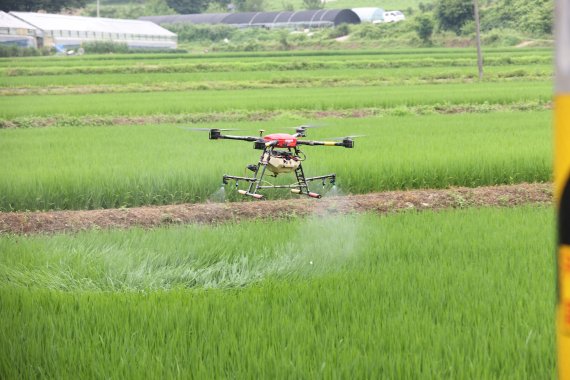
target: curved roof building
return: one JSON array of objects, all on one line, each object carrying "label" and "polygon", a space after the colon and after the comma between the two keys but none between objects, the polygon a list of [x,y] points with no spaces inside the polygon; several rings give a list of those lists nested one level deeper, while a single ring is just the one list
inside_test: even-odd
[{"label": "curved roof building", "polygon": [[196,24],[215,24],[219,23],[241,27],[263,27],[267,28],[284,27],[311,27],[334,26],[345,23],[350,24],[357,24],[362,22],[355,12],[349,9],[323,9],[319,10],[286,11],[274,12],[248,12],[224,14],[202,14],[188,15],[166,16],[153,16],[141,17],[140,19],[154,22],[162,25],[167,24],[185,23]]},{"label": "curved roof building", "polygon": [[39,32],[37,28],[7,13],[0,11],[0,44],[12,45],[24,47],[37,47],[36,37],[38,36]]},{"label": "curved roof building", "polygon": [[380,8],[366,7],[362,8],[353,8],[352,10],[358,15],[362,22],[379,22],[383,21],[384,17],[384,10]]},{"label": "curved roof building", "polygon": [[60,46],[64,48],[72,48],[80,46],[83,42],[98,41],[110,41],[124,43],[131,48],[142,48],[146,49],[159,48],[177,48],[177,35],[149,21],[101,18],[38,13],[18,12],[10,12],[11,15],[41,31],[44,46]]},{"label": "curved roof building", "polygon": [[181,15],[149,16],[140,17],[139,20],[151,21],[157,24],[163,25],[170,24],[183,24],[187,23],[192,24],[217,24],[221,23],[223,19],[229,15],[229,13],[214,13],[210,14],[189,14]]}]

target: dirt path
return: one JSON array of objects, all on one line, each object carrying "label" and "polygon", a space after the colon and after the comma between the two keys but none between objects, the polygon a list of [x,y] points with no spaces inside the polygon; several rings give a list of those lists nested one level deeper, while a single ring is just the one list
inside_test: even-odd
[{"label": "dirt path", "polygon": [[339,197],[324,198],[319,200],[310,199],[196,204],[172,205],[119,209],[76,211],[26,212],[0,212],[0,234],[25,234],[71,232],[92,229],[125,228],[136,226],[147,228],[170,224],[203,223],[215,223],[256,218],[282,218],[312,214],[327,214],[371,211],[381,213],[388,213],[403,210],[418,210],[488,206],[509,207],[524,204],[549,204],[552,200],[552,184],[519,184],[512,185],[472,188],[454,188],[442,190],[422,190],[396,191]]}]

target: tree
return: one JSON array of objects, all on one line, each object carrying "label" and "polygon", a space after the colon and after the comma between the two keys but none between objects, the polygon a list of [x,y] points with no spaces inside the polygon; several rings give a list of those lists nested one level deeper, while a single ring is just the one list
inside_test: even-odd
[{"label": "tree", "polygon": [[236,0],[232,3],[234,3],[237,9],[238,10],[244,12],[259,12],[264,10],[264,0]]},{"label": "tree", "polygon": [[312,10],[321,9],[325,6],[324,5],[321,0],[303,0],[303,4],[305,9]]},{"label": "tree", "polygon": [[145,15],[169,15],[175,13],[175,10],[169,7],[165,0],[148,0],[145,5],[145,9],[144,11]]},{"label": "tree", "polygon": [[415,22],[413,26],[420,39],[425,43],[430,42],[433,32],[434,28],[434,23],[433,18],[425,14],[423,14],[416,17]]},{"label": "tree", "polygon": [[87,0],[2,0],[0,3],[0,10],[7,12],[12,11],[35,12],[41,10],[48,12],[58,12],[64,9],[85,7]]},{"label": "tree", "polygon": [[282,9],[285,11],[294,11],[295,9],[293,4],[292,3],[283,1],[282,4]]},{"label": "tree", "polygon": [[181,14],[185,14],[200,13],[206,10],[208,6],[209,2],[208,0],[166,0],[167,5],[178,13]]},{"label": "tree", "polygon": [[464,24],[468,21],[473,20],[474,13],[472,0],[438,0],[435,9],[435,16],[440,28],[444,30],[451,30],[458,34],[459,34]]}]

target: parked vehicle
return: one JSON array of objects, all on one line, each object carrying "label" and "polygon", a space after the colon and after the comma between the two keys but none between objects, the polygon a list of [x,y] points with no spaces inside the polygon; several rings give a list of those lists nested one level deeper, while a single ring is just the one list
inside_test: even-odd
[{"label": "parked vehicle", "polygon": [[385,11],[384,14],[384,22],[397,22],[405,20],[405,15],[400,11]]}]

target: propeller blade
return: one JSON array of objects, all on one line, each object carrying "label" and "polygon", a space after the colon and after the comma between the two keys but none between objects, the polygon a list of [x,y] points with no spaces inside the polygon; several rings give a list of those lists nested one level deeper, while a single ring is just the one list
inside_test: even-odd
[{"label": "propeller blade", "polygon": [[337,140],[352,139],[362,137],[366,137],[366,135],[350,135],[352,136],[339,137],[321,138],[318,139],[320,140]]},{"label": "propeller blade", "polygon": [[227,129],[209,128],[196,128],[179,126],[178,128],[191,131],[205,132],[209,132],[210,130],[215,129],[219,131],[241,131],[241,129]]},{"label": "propeller blade", "polygon": [[192,131],[203,132],[211,130],[208,128],[195,128],[179,126],[178,128],[181,129]]},{"label": "propeller blade", "polygon": [[306,125],[302,125],[294,127],[290,127],[288,128],[294,129],[298,129],[300,128],[304,129],[321,128],[327,126],[324,124],[304,124]]}]

